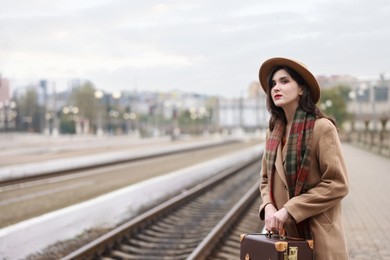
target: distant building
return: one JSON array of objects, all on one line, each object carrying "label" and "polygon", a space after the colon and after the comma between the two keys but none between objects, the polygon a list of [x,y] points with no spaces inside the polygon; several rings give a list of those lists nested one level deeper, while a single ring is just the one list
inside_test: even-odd
[{"label": "distant building", "polygon": [[249,85],[248,90],[248,94],[245,98],[244,96],[234,99],[220,99],[218,109],[219,113],[219,119],[218,123],[220,128],[227,129],[241,128],[241,129],[249,131],[253,131],[259,129],[266,129],[268,125],[269,115],[266,105],[266,95],[258,82],[254,82]]},{"label": "distant building", "polygon": [[355,122],[358,122],[357,127],[364,128],[367,123],[369,128],[374,129],[381,129],[381,124],[385,123],[384,127],[390,128],[390,126],[387,122],[390,117],[390,80],[384,78],[384,75],[380,75],[379,79],[365,80],[360,81],[355,85],[354,85],[349,94],[350,100],[348,104],[348,111],[354,115]]},{"label": "distant building", "polygon": [[0,75],[0,102],[4,103],[4,102],[9,100],[10,98],[10,88],[8,79],[4,78]]},{"label": "distant building", "polygon": [[339,75],[327,76],[319,75],[321,76],[317,76],[316,78],[322,88],[329,88],[337,86],[345,86],[352,87],[356,85],[359,81],[357,78],[351,76],[345,75]]},{"label": "distant building", "polygon": [[[229,99],[215,96],[211,96],[174,90],[167,92],[137,91],[137,90],[121,92],[120,96],[116,98],[109,92],[103,91],[102,95],[98,101],[104,109],[100,111],[96,118],[90,118],[90,129],[99,129],[104,132],[111,131],[112,127],[124,129],[120,132],[128,132],[135,129],[141,129],[144,133],[161,134],[169,133],[180,121],[183,132],[198,133],[220,131],[232,131],[238,129],[248,131],[265,130],[268,125],[269,116],[266,106],[266,95],[258,82],[252,82],[248,87],[246,92],[240,97]],[[56,92],[54,82],[41,80],[16,89],[14,95],[18,100],[29,90],[33,89],[37,95],[36,105],[40,107],[39,113],[33,117],[29,115],[31,119],[30,125],[34,124],[34,131],[52,134],[62,129],[60,116],[63,108],[70,105],[68,98],[72,90],[84,81],[78,80],[73,80],[69,82],[67,91]],[[79,128],[76,124],[76,134],[82,133]],[[118,114],[114,119],[114,111]]]},{"label": "distant building", "polygon": [[15,119],[17,115],[16,110],[15,112],[16,104],[14,101],[10,100],[10,90],[9,81],[6,79],[1,77],[1,74],[0,76],[0,131],[7,131],[15,128]]}]

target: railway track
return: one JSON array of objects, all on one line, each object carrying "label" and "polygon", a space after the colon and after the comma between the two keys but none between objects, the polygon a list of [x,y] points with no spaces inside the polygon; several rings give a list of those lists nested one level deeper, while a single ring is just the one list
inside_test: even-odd
[{"label": "railway track", "polygon": [[[187,153],[217,147],[226,146],[240,142],[236,140],[232,140],[228,141],[207,144],[203,144],[185,147],[168,147],[161,150],[161,149],[156,148],[157,151],[150,151],[145,153],[141,150],[137,155],[129,156],[124,156],[121,154],[117,153],[115,157],[109,160],[106,160],[100,156],[99,160],[95,160],[91,157],[87,158],[94,163],[86,163],[84,158],[82,163],[79,162],[75,164],[71,161],[67,161],[68,164],[74,164],[72,167],[62,166],[60,162],[56,161],[56,165],[48,170],[46,168],[38,168],[41,170],[35,170],[35,174],[23,174],[19,177],[0,178],[0,192],[2,187],[17,186],[15,187],[23,186],[23,183],[43,180],[69,175],[85,170],[90,170],[108,166],[140,161],[143,160],[148,160],[159,157],[172,155],[180,153]],[[134,151],[128,150],[129,154]],[[105,157],[110,157],[107,153]],[[34,166],[29,165],[32,167],[37,168],[34,164]],[[74,158],[77,159],[77,153]],[[16,174],[18,170],[14,170]]]},{"label": "railway track", "polygon": [[201,148],[173,153],[159,157],[147,158],[141,160],[126,162],[122,161],[118,164],[103,166],[64,173],[60,174],[48,175],[34,179],[28,179],[20,180],[16,183],[6,183],[0,184],[0,221],[0,227],[4,227],[52,211],[94,198],[103,194],[152,178],[166,174],[176,170],[209,160],[235,151],[253,146],[256,142],[232,142],[227,144],[212,146],[202,149]]},{"label": "railway track", "polygon": [[259,195],[258,186],[260,167],[260,158],[256,158],[249,163],[238,165],[222,172],[206,181],[133,219],[64,257],[63,260],[76,259],[200,259],[239,259],[239,233],[257,231],[261,230],[260,223],[257,217],[257,210],[259,203]]}]

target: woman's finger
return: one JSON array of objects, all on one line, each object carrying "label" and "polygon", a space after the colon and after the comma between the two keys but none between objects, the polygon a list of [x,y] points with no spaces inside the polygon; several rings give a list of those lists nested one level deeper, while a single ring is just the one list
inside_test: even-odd
[{"label": "woman's finger", "polygon": [[283,224],[284,223],[280,222],[279,221],[278,230],[279,235],[284,236],[285,234],[284,233],[284,229]]}]

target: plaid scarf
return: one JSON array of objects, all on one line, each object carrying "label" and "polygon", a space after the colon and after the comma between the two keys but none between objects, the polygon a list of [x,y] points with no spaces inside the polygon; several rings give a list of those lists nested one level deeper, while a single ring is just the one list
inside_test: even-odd
[{"label": "plaid scarf", "polygon": [[[299,108],[298,108],[295,113],[287,144],[287,151],[285,165],[287,184],[288,184],[289,196],[291,198],[307,191],[308,186],[306,182],[306,179],[309,173],[311,158],[311,139],[316,118],[314,114],[310,114]],[[283,137],[285,129],[285,123],[281,120],[277,120],[274,128],[266,144],[266,155],[267,174],[270,178],[269,189],[272,202],[274,203],[273,190],[273,176],[275,172],[275,163],[277,148]],[[297,224],[297,229],[301,238],[311,239],[310,218]]]}]

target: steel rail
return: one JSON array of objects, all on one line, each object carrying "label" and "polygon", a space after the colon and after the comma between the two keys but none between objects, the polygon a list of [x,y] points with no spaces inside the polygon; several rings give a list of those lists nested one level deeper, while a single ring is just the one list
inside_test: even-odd
[{"label": "steel rail", "polygon": [[255,199],[259,197],[259,182],[257,182],[248,191],[236,204],[216,226],[210,232],[205,238],[192,253],[188,256],[187,260],[191,260],[206,259],[212,252],[217,246],[220,241],[225,237],[232,225],[239,220],[242,214],[247,210],[249,206]]},{"label": "steel rail", "polygon": [[[169,215],[172,211],[177,209],[186,203],[192,201],[201,194],[208,190],[212,187],[216,187],[221,181],[228,179],[228,178],[249,165],[258,162],[260,158],[253,158],[255,159],[248,160],[223,171],[219,174],[185,192],[184,192],[177,196],[133,219],[116,228],[95,240],[64,257],[63,260],[78,259],[92,259],[99,258],[106,253],[112,250],[125,240],[130,240],[132,234],[136,233],[148,226],[162,215],[164,216]],[[187,255],[192,252],[186,252]]]}]

